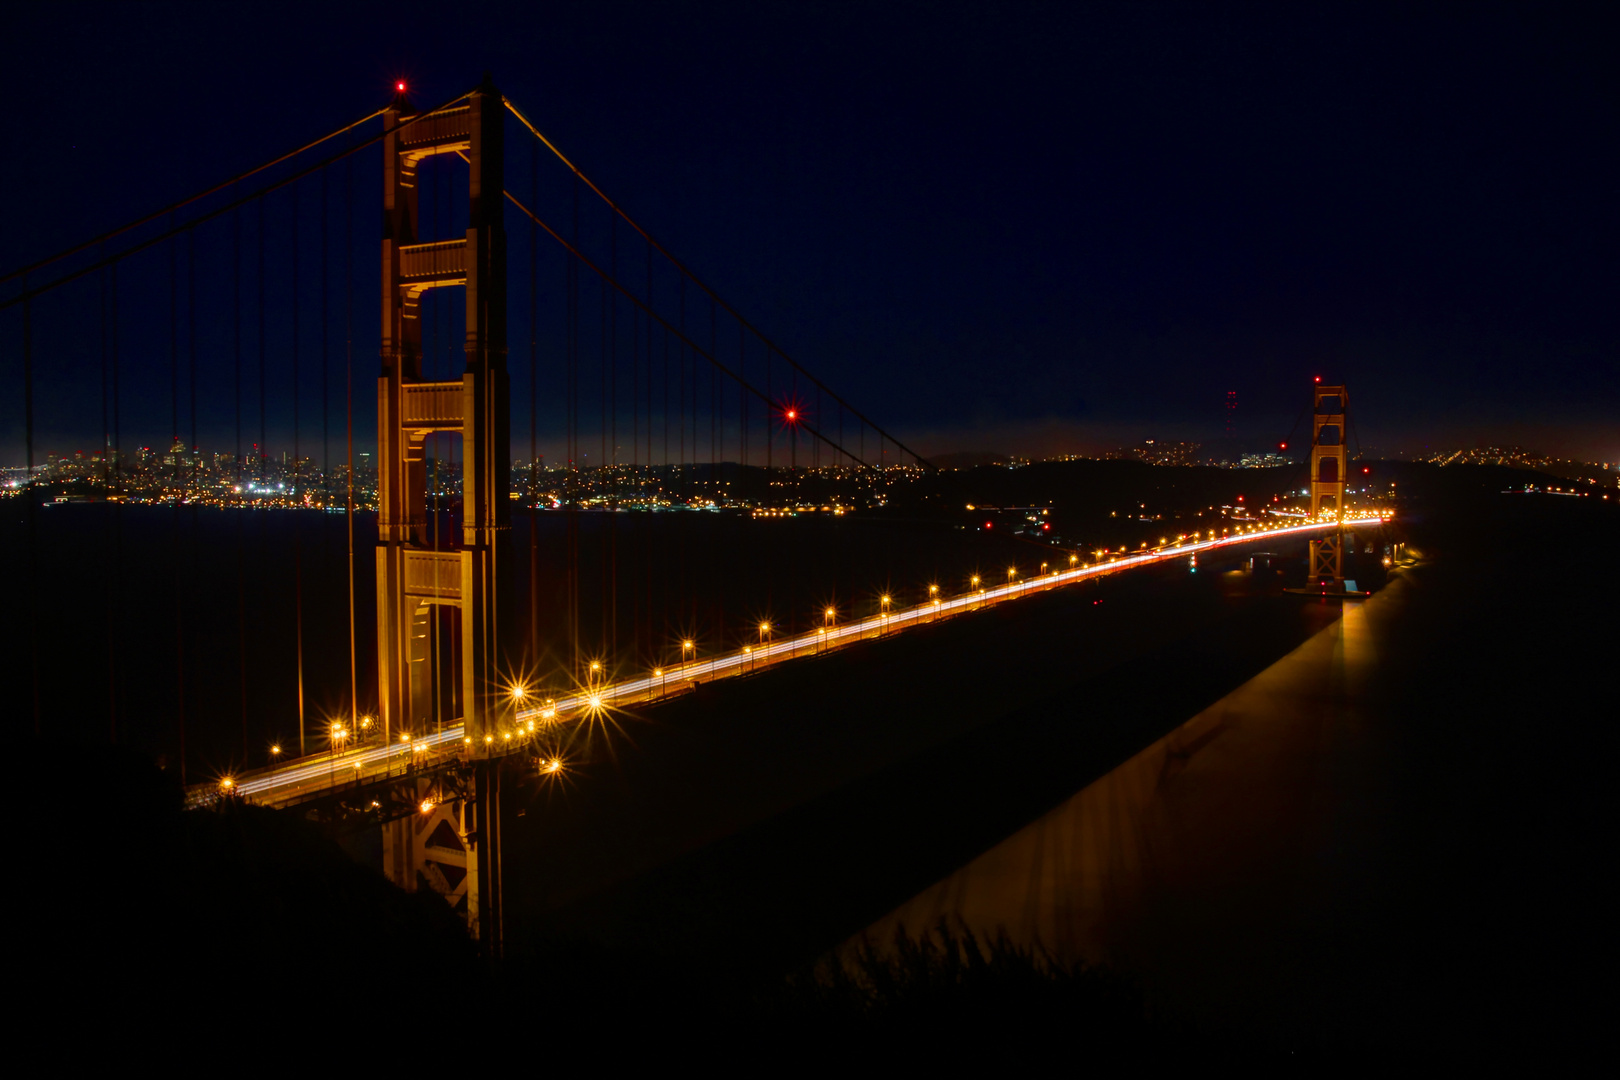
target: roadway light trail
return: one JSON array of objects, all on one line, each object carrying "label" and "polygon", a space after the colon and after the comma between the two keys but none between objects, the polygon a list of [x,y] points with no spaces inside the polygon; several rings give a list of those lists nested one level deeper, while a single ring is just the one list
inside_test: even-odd
[{"label": "roadway light trail", "polygon": [[[982,588],[975,576],[973,589],[956,597],[931,599],[907,609],[884,603],[880,614],[841,625],[826,625],[790,638],[770,640],[770,623],[759,623],[760,642],[725,654],[656,670],[644,677],[594,686],[516,712],[517,735],[529,736],[535,719],[549,724],[587,716],[613,706],[645,703],[684,692],[693,683],[734,676],[804,652],[814,655],[835,643],[847,643],[900,631],[954,612],[963,612],[1076,582],[1234,545],[1334,528],[1337,522],[1310,522],[1199,540],[1184,539],[1156,548],[1083,566],[1073,558],[1070,569],[1053,571],[1033,581],[1021,581],[1010,571],[1008,584]],[[345,783],[388,775],[390,769],[421,755],[450,748],[459,753],[467,738],[462,724],[409,738],[407,742],[359,748],[304,758],[233,779],[230,785],[204,783],[192,787],[190,801],[199,802],[231,790],[238,796],[275,804],[333,786],[333,776],[347,776]],[[1345,518],[1345,527],[1382,524],[1388,517],[1373,514]],[[505,730],[501,746],[529,743]],[[339,747],[347,733],[334,724],[333,736]],[[486,735],[486,743],[494,744],[494,735]]]}]

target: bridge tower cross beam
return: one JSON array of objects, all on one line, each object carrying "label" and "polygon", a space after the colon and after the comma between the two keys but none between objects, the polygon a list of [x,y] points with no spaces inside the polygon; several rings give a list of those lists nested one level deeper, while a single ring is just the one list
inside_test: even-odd
[{"label": "bridge tower cross beam", "polygon": [[[378,698],[385,739],[423,732],[438,719],[442,699],[433,644],[440,631],[434,611],[443,606],[455,612],[461,664],[453,676],[465,726],[466,752],[476,763],[473,805],[464,808],[460,831],[468,843],[467,915],[471,927],[489,952],[500,949],[499,787],[501,728],[512,722],[512,704],[499,679],[500,612],[497,597],[509,518],[509,382],[506,366],[503,99],[487,76],[480,88],[450,107],[419,116],[401,93],[384,112],[383,229],[381,244],[381,368],[377,382],[379,535],[377,553]],[[457,432],[463,447],[463,514],[459,547],[438,551],[431,546],[426,494],[425,439],[436,432]],[[422,241],[418,209],[418,170],[426,158],[452,154],[468,163],[469,223],[462,237]],[[453,286],[465,288],[465,369],[458,380],[427,380],[422,372],[421,296],[432,289]],[[390,876],[408,890],[435,879],[418,864],[407,826],[397,823],[385,832],[385,866]]]}]

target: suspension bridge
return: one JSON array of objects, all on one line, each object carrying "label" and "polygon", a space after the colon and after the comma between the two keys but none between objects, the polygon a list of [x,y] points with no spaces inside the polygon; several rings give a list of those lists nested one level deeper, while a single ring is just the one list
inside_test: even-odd
[{"label": "suspension bridge", "polygon": [[[20,315],[26,526],[32,566],[40,511],[85,497],[119,508],[142,502],[194,514],[203,506],[342,512],[345,587],[305,596],[303,533],[294,533],[293,618],[297,742],[254,754],[249,726],[246,572],[240,543],[236,570],[241,750],[233,765],[188,786],[191,802],[245,798],[340,827],[383,829],[385,872],[402,887],[441,891],[492,953],[502,942],[500,831],[503,774],[567,771],[569,733],[604,723],[613,713],[729,678],[1079,582],[1266,539],[1309,538],[1312,588],[1341,595],[1344,530],[1382,520],[1345,503],[1344,387],[1317,388],[1309,512],[1298,519],[1252,519],[1130,550],[1050,551],[1038,567],[1015,565],[916,597],[878,594],[864,607],[833,603],[784,624],[770,617],[734,626],[721,642],[654,608],[651,557],[621,557],[618,515],[640,511],[745,510],[763,516],[881,507],[894,480],[933,466],[766,336],[602,191],[487,79],[474,90],[420,110],[400,83],[390,104],[225,182],[5,276],[0,308]],[[99,358],[101,419],[55,412],[56,442],[93,432],[95,450],[36,460],[39,405],[49,377]],[[305,668],[335,651],[305,643],[346,606],[347,694],[313,719]],[[173,717],[178,769],[186,781],[189,681],[198,677],[181,604],[176,609]],[[381,238],[354,226],[356,170],[381,182]],[[564,516],[564,568],[542,567],[539,515]],[[206,454],[200,431],[215,410],[231,413],[232,451]],[[159,451],[126,452],[126,433],[168,412]],[[120,738],[120,661],[109,633],[109,738]],[[36,641],[29,661],[34,732],[48,725]],[[528,340],[527,378],[512,392],[512,311]],[[527,396],[528,455],[513,465],[513,404]],[[358,342],[376,342],[375,399],[356,377]],[[356,269],[380,238],[380,291],[356,287]],[[527,191],[513,181],[509,137],[530,151]],[[527,516],[527,566],[511,541],[514,509]],[[361,599],[356,567],[374,561],[375,596]],[[540,432],[561,430],[561,452],[546,466]],[[599,574],[582,571],[581,545],[600,542]],[[586,539],[580,522],[595,511],[610,523]],[[32,612],[45,602],[31,574],[23,601]],[[376,338],[357,313],[376,299]],[[508,215],[526,242],[509,250]],[[364,427],[375,400],[375,451]],[[375,604],[374,643],[361,611]],[[84,389],[70,379],[57,404]],[[375,513],[376,539],[359,535]]]}]

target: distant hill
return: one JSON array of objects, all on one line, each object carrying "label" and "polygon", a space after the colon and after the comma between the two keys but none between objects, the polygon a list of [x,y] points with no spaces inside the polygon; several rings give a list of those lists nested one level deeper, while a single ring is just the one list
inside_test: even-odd
[{"label": "distant hill", "polygon": [[960,452],[932,455],[928,458],[933,464],[943,469],[964,469],[990,465],[1006,465],[1012,460],[1008,455],[985,451]]}]

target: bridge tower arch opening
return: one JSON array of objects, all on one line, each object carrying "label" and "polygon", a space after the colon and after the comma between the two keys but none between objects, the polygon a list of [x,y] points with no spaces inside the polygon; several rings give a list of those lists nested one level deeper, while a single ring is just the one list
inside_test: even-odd
[{"label": "bridge tower arch opening", "polygon": [[[384,111],[380,370],[377,383],[379,532],[377,554],[378,701],[386,739],[421,733],[422,720],[447,698],[459,704],[466,737],[465,751],[475,764],[474,802],[459,832],[467,847],[466,909],[471,927],[489,952],[499,952],[499,760],[486,748],[513,719],[510,696],[503,692],[498,595],[509,516],[509,383],[506,367],[506,261],[503,219],[504,99],[487,77],[479,88],[452,106],[419,116],[402,93]],[[418,171],[424,160],[450,154],[467,163],[468,218],[463,237],[421,241]],[[420,298],[433,288],[463,288],[465,299],[464,369],[459,379],[424,379]],[[460,435],[463,454],[462,522],[455,544],[435,549],[429,525],[425,443],[438,432]],[[385,842],[385,868],[398,884],[414,890],[422,864],[410,822],[395,822],[396,835]],[[447,695],[440,665],[447,621],[459,660]]]},{"label": "bridge tower arch opening", "polygon": [[1309,562],[1308,581],[1313,584],[1331,582],[1334,591],[1343,591],[1344,518],[1347,468],[1347,423],[1348,401],[1346,385],[1326,386],[1318,384],[1315,388],[1313,411],[1313,433],[1310,464],[1310,514],[1313,521],[1331,513],[1337,526],[1331,533],[1309,541]]}]

